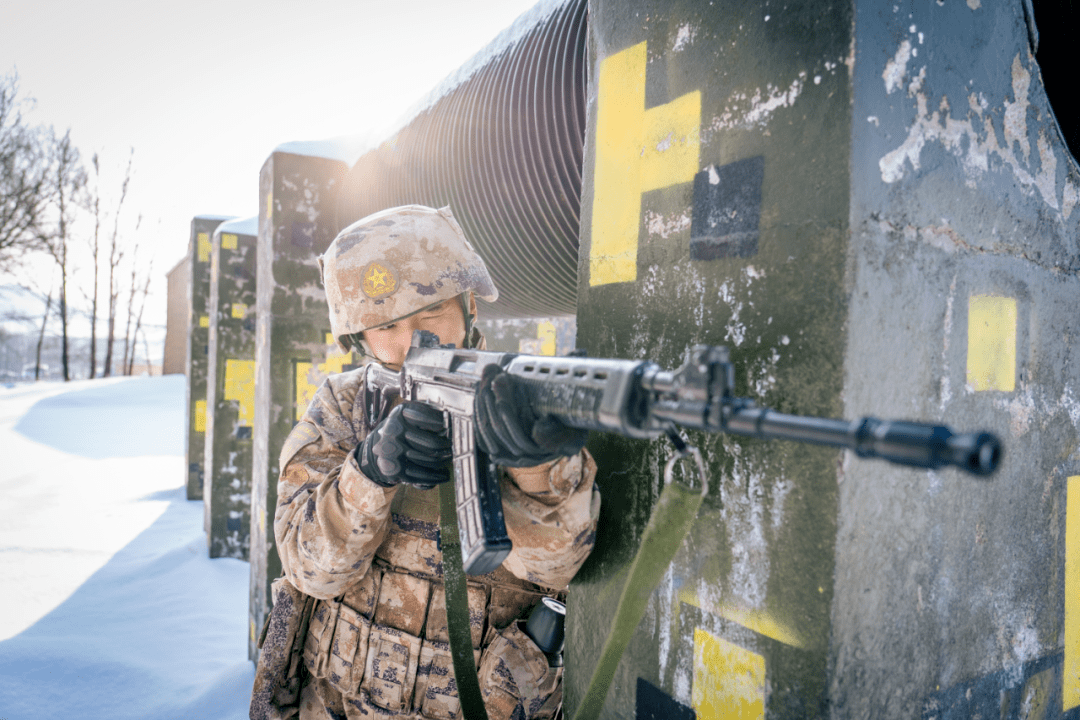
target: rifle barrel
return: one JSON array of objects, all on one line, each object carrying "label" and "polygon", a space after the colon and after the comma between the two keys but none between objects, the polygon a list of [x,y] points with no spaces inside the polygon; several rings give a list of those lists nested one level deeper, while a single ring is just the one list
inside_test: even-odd
[{"label": "rifle barrel", "polygon": [[950,465],[977,475],[989,475],[997,468],[1003,453],[1000,441],[990,433],[955,434],[949,427],[903,421],[889,421],[868,417],[852,421],[789,415],[758,407],[733,408],[723,425],[726,432],[765,439],[783,439],[845,448],[851,450],[861,457],[875,457],[906,465],[934,469]]}]

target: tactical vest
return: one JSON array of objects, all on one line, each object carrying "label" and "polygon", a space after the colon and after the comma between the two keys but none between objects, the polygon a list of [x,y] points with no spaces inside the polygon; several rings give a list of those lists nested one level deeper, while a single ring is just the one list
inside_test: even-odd
[{"label": "tactical vest", "polygon": [[[391,711],[407,717],[449,720],[461,716],[449,649],[439,538],[438,490],[419,490],[405,484],[394,498],[387,537],[377,551],[370,571],[339,598],[317,601],[304,643],[303,658],[308,672],[342,694],[349,705],[370,710],[376,718]],[[469,619],[482,690],[491,720],[515,717],[552,719],[561,703],[562,668],[551,668],[541,650],[518,627],[542,597],[559,594],[518,578],[501,567],[486,575],[468,578]],[[513,715],[518,706],[523,715]]]}]

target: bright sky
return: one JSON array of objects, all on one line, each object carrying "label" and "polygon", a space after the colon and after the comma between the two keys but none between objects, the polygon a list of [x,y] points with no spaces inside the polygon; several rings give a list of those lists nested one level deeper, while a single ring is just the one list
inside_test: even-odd
[{"label": "bright sky", "polygon": [[153,244],[158,289],[152,322],[164,322],[164,275],[185,253],[194,214],[255,215],[258,209],[258,172],[271,150],[282,142],[367,134],[378,140],[408,108],[534,4],[535,0],[313,0],[170,1],[10,0],[0,11],[0,75],[16,67],[23,91],[37,99],[31,120],[70,130],[86,161],[96,150],[103,161],[103,180],[117,189],[130,146],[134,148],[134,175],[125,212],[131,225],[141,212],[144,244]]}]

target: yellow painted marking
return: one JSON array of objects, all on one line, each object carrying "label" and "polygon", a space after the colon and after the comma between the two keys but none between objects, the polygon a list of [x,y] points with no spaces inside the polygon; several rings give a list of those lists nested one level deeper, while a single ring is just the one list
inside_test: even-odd
[{"label": "yellow painted marking", "polygon": [[362,288],[365,294],[373,298],[381,297],[393,293],[397,286],[397,281],[391,269],[379,263],[371,262],[363,273]]},{"label": "yellow painted marking", "polygon": [[199,317],[199,328],[209,328],[210,323],[209,320],[209,316],[205,315]]},{"label": "yellow painted marking", "polygon": [[764,718],[765,684],[765,662],[763,657],[699,629],[695,629],[694,640],[694,673],[692,691],[692,706],[699,720],[755,720]]},{"label": "yellow painted marking", "polygon": [[1017,306],[1015,298],[982,295],[974,295],[969,298],[968,330],[967,384],[975,391],[996,390],[1010,392],[1015,389]]},{"label": "yellow painted marking", "polygon": [[221,245],[222,249],[226,249],[233,250],[237,249],[237,241],[238,239],[236,234],[226,233],[221,234]]},{"label": "yellow painted marking", "polygon": [[231,317],[238,319],[243,319],[247,316],[248,305],[241,303],[233,303],[231,307]]},{"label": "yellow painted marking", "polygon": [[695,90],[666,104],[645,109],[646,43],[642,42],[607,58],[601,63],[599,79],[596,146],[590,256],[590,286],[635,281],[642,192],[692,181],[699,168],[699,134],[701,111],[701,93]]},{"label": "yellow painted marking", "polygon": [[265,508],[261,508],[259,515],[259,526],[260,532],[265,536],[266,522],[266,512]]},{"label": "yellow painted marking", "polygon": [[255,624],[254,619],[250,619],[250,638],[253,643],[256,639],[255,632]]},{"label": "yellow painted marking", "polygon": [[205,232],[201,232],[197,234],[197,262],[209,262],[211,251],[211,244],[209,234]]},{"label": "yellow painted marking", "polygon": [[326,333],[326,343],[328,347],[326,361],[317,365],[309,362],[296,362],[296,403],[295,418],[298,422],[302,417],[319,386],[328,375],[342,372],[345,364],[353,364],[352,352],[341,354],[331,333]]},{"label": "yellow painted marking", "polygon": [[537,336],[540,341],[540,355],[549,356],[554,356],[556,353],[556,328],[553,322],[545,321],[538,324]]},{"label": "yellow painted marking", "polygon": [[806,649],[808,644],[802,633],[773,617],[768,610],[756,610],[741,608],[727,603],[718,606],[702,600],[693,589],[684,586],[678,593],[678,600],[736,623],[766,637],[796,648]]},{"label": "yellow painted marking", "polygon": [[205,433],[206,429],[206,400],[197,400],[195,404],[194,419],[194,428],[195,432]]},{"label": "yellow painted marking", "polygon": [[266,216],[268,221],[272,219],[273,199],[272,192],[268,192],[266,200]]},{"label": "yellow painted marking", "polygon": [[239,401],[238,420],[238,426],[252,427],[254,418],[255,392],[254,380],[255,364],[254,360],[241,360],[227,359],[224,382],[224,399]]},{"label": "yellow painted marking", "polygon": [[1080,475],[1068,477],[1067,482],[1066,526],[1065,543],[1066,547],[1065,564],[1064,635],[1065,641],[1063,671],[1063,712],[1080,705]]}]

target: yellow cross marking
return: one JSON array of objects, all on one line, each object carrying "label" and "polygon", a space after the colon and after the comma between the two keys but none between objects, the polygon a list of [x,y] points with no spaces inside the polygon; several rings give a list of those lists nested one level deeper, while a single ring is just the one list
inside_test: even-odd
[{"label": "yellow cross marking", "polygon": [[647,58],[646,43],[642,42],[607,58],[601,63],[598,81],[597,122],[590,255],[590,286],[635,281],[637,274],[638,239],[643,193],[691,181],[699,168],[699,133],[701,118],[701,92],[693,91],[662,105],[646,109],[645,85]]}]

